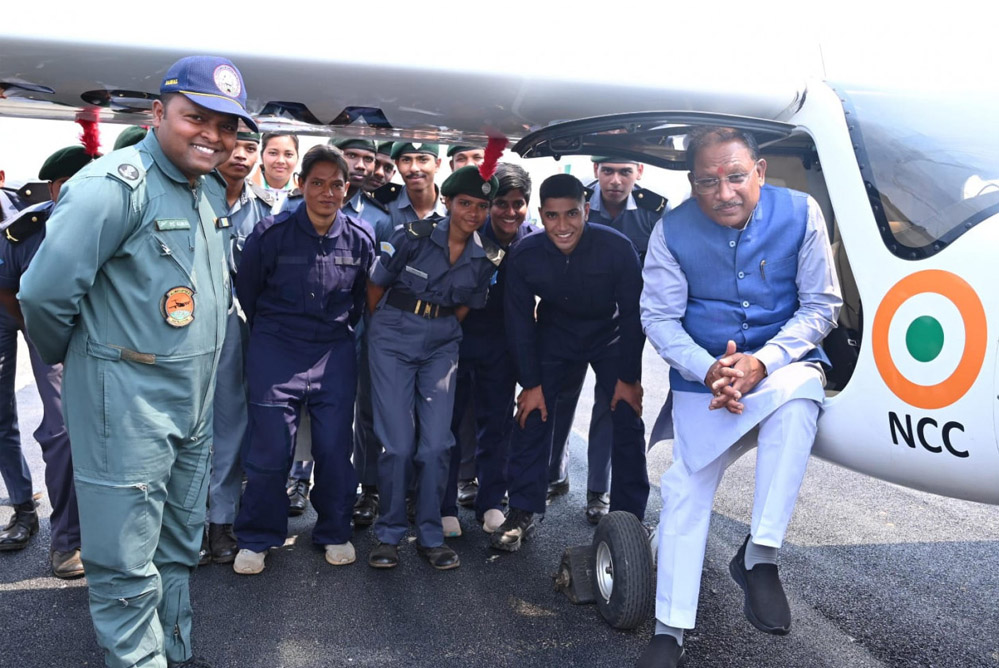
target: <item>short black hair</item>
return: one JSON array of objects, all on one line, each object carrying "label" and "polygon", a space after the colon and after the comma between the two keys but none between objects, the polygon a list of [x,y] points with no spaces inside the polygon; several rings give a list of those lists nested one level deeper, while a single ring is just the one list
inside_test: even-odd
[{"label": "short black hair", "polygon": [[301,170],[298,177],[300,183],[304,183],[312,169],[318,164],[323,162],[332,164],[339,169],[342,177],[345,181],[348,179],[349,169],[341,151],[337,148],[326,144],[319,144],[309,149],[303,158],[301,164]]},{"label": "short black hair", "polygon": [[299,140],[297,135],[289,133],[273,132],[267,132],[262,135],[261,144],[261,151],[265,150],[269,141],[272,139],[282,137],[290,137],[292,140],[297,154],[299,151]]},{"label": "short black hair", "polygon": [[687,141],[685,161],[688,171],[694,172],[696,157],[699,151],[708,146],[734,141],[739,141],[747,147],[754,162],[759,159],[759,148],[755,136],[751,133],[737,128],[716,126],[704,126],[695,128],[687,135]]},{"label": "short black hair", "polygon": [[570,198],[576,200],[585,200],[585,187],[579,179],[570,174],[560,173],[546,178],[542,183],[539,192],[542,207],[545,201],[550,198]]},{"label": "short black hair", "polygon": [[497,165],[496,176],[499,182],[499,186],[496,196],[504,196],[508,193],[514,190],[520,190],[523,194],[526,200],[530,200],[532,188],[532,184],[530,176],[527,171],[518,165],[502,162]]}]

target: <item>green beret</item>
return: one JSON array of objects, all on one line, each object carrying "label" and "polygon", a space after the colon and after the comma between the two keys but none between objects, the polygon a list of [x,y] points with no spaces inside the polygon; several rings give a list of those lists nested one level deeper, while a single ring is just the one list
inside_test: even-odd
[{"label": "green beret", "polygon": [[71,177],[95,158],[88,155],[82,146],[76,145],[58,150],[46,159],[39,172],[38,179],[45,181],[53,181],[63,178]]},{"label": "green beret", "polygon": [[147,130],[140,126],[129,126],[117,138],[113,146],[113,150],[117,150],[123,148],[136,144],[146,136]]},{"label": "green beret", "polygon": [[598,164],[603,163],[627,163],[640,164],[638,160],[616,156],[591,156],[591,161]]},{"label": "green beret", "polygon": [[499,182],[495,174],[487,181],[483,180],[477,166],[470,165],[461,168],[452,173],[441,185],[440,194],[446,197],[452,197],[462,194],[481,199],[492,200],[495,196],[499,188]]},{"label": "green beret", "polygon": [[345,138],[347,139],[330,140],[330,144],[342,150],[353,148],[372,152],[376,152],[376,145],[373,140],[358,138]]},{"label": "green beret", "polygon": [[433,155],[435,157],[439,157],[439,145],[435,143],[423,143],[401,142],[395,142],[392,147],[390,157],[394,160],[399,158],[402,154],[411,153],[420,153]]},{"label": "green beret", "polygon": [[377,153],[386,155],[391,156],[391,153],[394,142],[389,141],[377,144]]},{"label": "green beret", "polygon": [[245,131],[237,131],[237,141],[251,141],[259,143],[261,139],[261,135],[259,132]]},{"label": "green beret", "polygon": [[483,147],[479,146],[467,145],[452,145],[447,152],[447,157],[453,157],[457,153],[466,151],[477,150],[483,150]]}]

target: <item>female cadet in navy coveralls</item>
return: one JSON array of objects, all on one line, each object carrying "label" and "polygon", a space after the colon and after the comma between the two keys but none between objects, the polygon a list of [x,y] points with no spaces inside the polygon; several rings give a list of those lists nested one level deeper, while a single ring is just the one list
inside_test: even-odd
[{"label": "female cadet in navy coveralls", "polygon": [[469,309],[484,307],[489,285],[504,252],[475,231],[485,222],[490,203],[499,186],[495,176],[483,181],[476,167],[466,167],[453,173],[440,187],[450,214],[439,222],[424,219],[401,226],[381,247],[381,252],[371,272],[367,303],[373,312],[368,336],[375,432],[385,449],[379,460],[379,489],[382,510],[374,528],[379,543],[369,555],[369,566],[388,569],[398,564],[397,547],[408,531],[405,496],[414,475],[416,482],[416,530],[418,551],[437,569],[451,569],[461,564],[455,552],[444,544],[440,510],[448,475],[450,454],[454,441],[450,428],[454,396],[454,381],[462,332],[460,322]]},{"label": "female cadet in navy coveralls", "polygon": [[322,144],[311,149],[304,158],[299,183],[305,199],[294,212],[284,212],[262,220],[246,240],[236,280],[237,294],[250,326],[247,366],[250,440],[242,461],[248,481],[234,529],[240,548],[233,570],[246,575],[263,571],[266,550],[283,544],[287,534],[288,501],[284,482],[292,460],[298,416],[306,403],[313,424],[312,441],[316,483],[310,498],[318,514],[312,541],[326,549],[326,561],[337,566],[355,561],[351,542],[351,514],[357,481],[351,461],[352,423],[357,371],[353,327],[363,313],[366,277],[374,259],[374,234],[365,223],[349,218],[340,210],[346,193],[348,168],[339,150]]}]

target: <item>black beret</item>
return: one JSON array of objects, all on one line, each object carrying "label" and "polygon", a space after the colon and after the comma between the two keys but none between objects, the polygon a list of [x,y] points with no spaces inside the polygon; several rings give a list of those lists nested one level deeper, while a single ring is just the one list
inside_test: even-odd
[{"label": "black beret", "polygon": [[350,148],[359,149],[372,152],[376,152],[377,148],[375,143],[373,140],[358,138],[344,138],[346,139],[330,140],[330,144],[342,150],[345,150]]},{"label": "black beret", "polygon": [[452,197],[462,194],[481,199],[492,200],[498,191],[499,183],[495,175],[487,181],[481,177],[478,167],[470,165],[461,168],[452,173],[441,185],[440,194],[446,197]]},{"label": "black beret", "polygon": [[95,159],[86,153],[82,146],[78,145],[63,148],[55,152],[46,159],[39,172],[38,179],[45,181],[52,181],[73,176],[81,169]]},{"label": "black beret", "polygon": [[464,145],[459,145],[451,145],[447,152],[447,157],[453,157],[456,153],[473,150],[484,150],[482,146]]},{"label": "black beret", "polygon": [[140,126],[130,126],[121,133],[116,140],[113,146],[113,150],[117,150],[123,148],[136,144],[146,136],[147,130]]},{"label": "black beret", "polygon": [[405,142],[395,142],[392,147],[390,156],[393,160],[406,153],[423,153],[432,155],[435,157],[439,157],[439,145],[435,143],[413,143]]}]

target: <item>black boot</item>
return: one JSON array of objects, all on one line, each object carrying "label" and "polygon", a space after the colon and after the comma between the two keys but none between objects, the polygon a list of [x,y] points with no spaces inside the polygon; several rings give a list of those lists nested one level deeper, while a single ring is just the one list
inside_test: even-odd
[{"label": "black boot", "polygon": [[39,526],[38,516],[34,500],[30,500],[24,503],[14,505],[14,514],[9,522],[0,533],[0,551],[10,551],[21,550],[27,546],[31,538],[38,532]]},{"label": "black boot", "polygon": [[532,535],[536,528],[533,519],[533,514],[527,511],[515,508],[511,508],[504,523],[491,535],[490,540],[491,547],[495,549],[512,552],[520,549],[521,543]]},{"label": "black boot", "polygon": [[232,524],[214,524],[209,524],[208,537],[212,562],[220,564],[227,564],[233,562],[238,551],[238,546],[232,530]]}]

